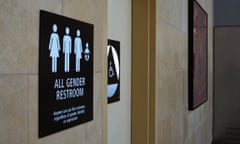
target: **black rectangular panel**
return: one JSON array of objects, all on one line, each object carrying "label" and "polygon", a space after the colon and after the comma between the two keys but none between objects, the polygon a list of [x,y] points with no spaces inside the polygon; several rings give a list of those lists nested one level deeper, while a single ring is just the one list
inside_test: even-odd
[{"label": "black rectangular panel", "polygon": [[44,11],[40,11],[39,59],[39,137],[43,137],[74,126],[93,120],[93,53],[94,51],[93,46],[94,42],[93,38],[94,26],[91,24],[83,22],[62,16]]}]

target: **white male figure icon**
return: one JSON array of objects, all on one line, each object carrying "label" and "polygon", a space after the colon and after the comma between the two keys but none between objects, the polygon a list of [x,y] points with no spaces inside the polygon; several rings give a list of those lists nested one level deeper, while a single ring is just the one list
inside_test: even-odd
[{"label": "white male figure icon", "polygon": [[80,37],[80,31],[79,28],[76,32],[76,36],[74,42],[74,47],[75,61],[75,68],[76,72],[80,72],[80,67],[82,56],[82,52],[83,50],[82,45],[82,41]]},{"label": "white male figure icon", "polygon": [[59,56],[60,46],[59,35],[57,33],[57,25],[55,24],[54,23],[52,27],[53,31],[50,36],[49,47],[50,52],[50,56],[52,59],[52,71],[53,73],[57,72],[57,59]]},{"label": "white male figure icon", "polygon": [[63,38],[63,52],[65,55],[64,71],[67,72],[71,71],[69,70],[70,66],[70,61],[69,63],[71,51],[71,46],[72,42],[71,41],[71,37],[69,36],[70,30],[70,28],[68,27],[65,28],[65,33],[66,33]]}]

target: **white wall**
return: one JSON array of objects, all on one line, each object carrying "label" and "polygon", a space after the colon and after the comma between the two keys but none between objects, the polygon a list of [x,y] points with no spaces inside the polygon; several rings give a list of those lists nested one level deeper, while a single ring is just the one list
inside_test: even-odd
[{"label": "white wall", "polygon": [[108,105],[108,144],[131,144],[131,0],[108,0],[108,38],[111,39],[120,41],[120,98],[120,102],[114,103]]},{"label": "white wall", "polygon": [[[6,0],[0,0],[0,72],[0,130],[0,144],[105,144],[105,120],[106,106],[103,98],[106,94],[105,85],[105,81],[106,77],[105,72],[106,67],[104,67],[106,63],[104,57],[106,54],[105,46],[106,48],[107,18],[107,0],[93,0],[89,1],[85,0]],[[59,132],[40,139],[38,137],[38,124],[39,84],[39,25],[39,11],[40,9],[89,23],[94,24],[94,97],[94,120]]]},{"label": "white wall", "polygon": [[240,75],[239,76],[240,70],[240,62],[239,55],[240,51],[239,47],[240,43],[239,41],[240,33],[240,27],[216,27],[215,30],[215,70],[215,85],[214,108],[214,139],[216,140],[220,138],[225,134],[227,128],[240,128],[240,107],[239,103],[240,99],[240,91],[239,87]]}]

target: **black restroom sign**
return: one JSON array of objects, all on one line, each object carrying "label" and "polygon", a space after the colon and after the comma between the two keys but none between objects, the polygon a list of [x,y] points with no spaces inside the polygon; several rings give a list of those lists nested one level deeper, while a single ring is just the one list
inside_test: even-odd
[{"label": "black restroom sign", "polygon": [[40,15],[39,60],[39,137],[43,137],[62,130],[93,120],[93,51],[94,53],[93,44],[93,37],[94,25],[69,18],[44,11],[40,10]]},{"label": "black restroom sign", "polygon": [[107,88],[108,98],[108,103],[116,102],[120,100],[120,42],[118,41],[112,40],[108,40],[107,52],[108,60],[108,84]]}]

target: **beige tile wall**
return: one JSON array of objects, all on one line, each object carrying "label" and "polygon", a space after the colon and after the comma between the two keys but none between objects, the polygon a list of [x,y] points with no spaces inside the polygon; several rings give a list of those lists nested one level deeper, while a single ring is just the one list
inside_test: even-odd
[{"label": "beige tile wall", "polygon": [[[0,94],[0,144],[77,144],[102,144],[106,139],[103,131],[106,129],[103,124],[105,119],[106,105],[104,105],[103,97],[105,97],[105,86],[106,82],[102,79],[106,79],[105,74],[105,51],[107,35],[107,0],[23,0],[0,0]],[[39,10],[42,9],[76,19],[94,24],[94,81],[94,121],[72,128],[63,131],[40,139],[38,137],[38,73],[39,29]]]},{"label": "beige tile wall", "polygon": [[188,76],[188,58],[187,60],[188,53],[187,22],[188,18],[187,16],[188,0],[157,0],[157,77],[157,97],[158,101],[157,116],[157,136],[158,144],[210,144],[212,139],[212,102],[213,66],[213,35],[213,0],[198,0],[199,2],[208,13],[208,25],[209,26],[208,37],[208,101],[200,107],[194,111],[188,111],[188,88],[187,84]]},{"label": "beige tile wall", "polygon": [[[0,93],[0,143],[9,144],[73,144],[77,143],[86,144],[99,144],[103,143],[104,139],[103,125],[104,121],[104,103],[102,97],[105,96],[105,81],[101,81],[106,78],[104,74],[105,56],[104,49],[106,44],[107,12],[107,0],[68,0],[0,0]],[[38,139],[38,58],[39,13],[40,8],[46,10],[84,21],[94,24],[94,48],[95,52],[94,61],[94,72],[95,76],[94,81],[94,121],[86,124],[75,127],[42,139]],[[187,0],[157,0],[157,47],[158,57],[157,61],[158,81],[158,137],[158,144],[210,144],[212,137],[212,63],[213,51],[212,41],[213,11],[213,0],[199,0],[200,4],[207,10],[209,19],[209,39],[208,43],[209,53],[209,97],[208,102],[193,112],[189,112],[187,106],[187,22]]]}]

